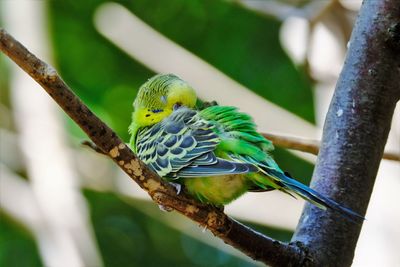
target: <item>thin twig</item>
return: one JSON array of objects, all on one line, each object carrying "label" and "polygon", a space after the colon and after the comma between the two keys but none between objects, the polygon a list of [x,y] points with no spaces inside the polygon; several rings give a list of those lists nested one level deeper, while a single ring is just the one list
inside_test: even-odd
[{"label": "thin twig", "polygon": [[291,149],[309,153],[316,155],[318,155],[319,147],[319,142],[314,140],[308,140],[294,137],[284,136],[267,133],[262,133],[263,136],[269,140],[273,142],[274,145],[283,148]]},{"label": "thin twig", "polygon": [[[320,147],[320,141],[308,139],[305,139],[294,137],[285,136],[267,133],[261,133],[264,137],[272,141],[274,145],[282,148],[291,149],[304,152],[313,154],[318,155]],[[382,157],[383,159],[396,161],[400,161],[400,154],[389,152],[385,152]]]},{"label": "thin twig", "polygon": [[[273,142],[274,145],[282,148],[295,150],[308,153],[315,155],[318,155],[320,147],[320,141],[308,139],[304,139],[295,137],[279,135],[268,133],[261,133],[264,137]],[[106,154],[98,147],[93,143],[85,139],[81,144],[90,148],[96,152],[102,154]],[[388,152],[385,152],[382,158],[387,160],[400,161],[400,154]]]},{"label": "thin twig", "polygon": [[[308,139],[304,139],[300,138],[273,134],[267,133],[262,133],[263,136],[273,142],[274,145],[282,148],[295,150],[308,153],[315,155],[318,155],[320,147],[320,141]],[[387,160],[400,161],[400,154],[393,153],[389,152],[385,152],[382,158]],[[96,152],[102,154],[106,154],[99,148],[93,143],[87,140],[81,143],[81,144],[90,148]]]},{"label": "thin twig", "polygon": [[51,66],[37,58],[3,29],[0,29],[0,50],[16,63],[36,81],[40,84],[43,88],[58,104],[80,127],[97,147],[106,154],[141,187],[148,192],[154,201],[160,205],[174,209],[203,226],[208,228],[214,235],[256,260],[275,266],[282,266],[295,265],[304,262],[305,256],[299,243],[288,244],[277,241],[256,232],[230,218],[219,209],[198,202],[183,192],[177,196],[175,189],[144,165],[114,132],[94,114],[88,108],[71,90]]},{"label": "thin twig", "polygon": [[[316,140],[299,138],[290,136],[279,135],[268,133],[261,133],[264,137],[273,142],[274,145],[282,148],[295,150],[308,153],[315,155],[318,155],[320,147],[320,141]],[[385,152],[382,158],[387,160],[400,161],[400,154],[389,152]],[[98,147],[93,143],[85,139],[81,144],[90,148],[96,152],[102,154],[106,154]]]}]

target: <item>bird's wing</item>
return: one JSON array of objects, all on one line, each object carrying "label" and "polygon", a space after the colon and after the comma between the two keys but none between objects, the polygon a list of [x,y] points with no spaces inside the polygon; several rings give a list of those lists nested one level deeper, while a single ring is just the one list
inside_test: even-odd
[{"label": "bird's wing", "polygon": [[[258,133],[255,124],[250,116],[244,113],[239,112],[236,107],[222,106],[215,105],[204,109],[200,112],[201,117],[208,121],[212,122],[217,128],[220,139],[220,143],[218,149],[220,154],[225,155],[225,159],[252,165],[260,172],[270,171],[277,172],[283,172],[273,159],[270,153],[274,148],[271,142]],[[283,186],[280,181],[273,176],[269,178],[259,175],[257,172],[246,177],[255,184],[251,188],[252,191],[261,191],[270,190],[271,187],[279,189]]]},{"label": "bird's wing", "polygon": [[208,121],[212,122],[217,127],[220,140],[220,144],[219,148],[223,150],[233,160],[248,163],[262,167],[279,168],[269,153],[274,149],[272,142],[267,139],[257,132],[255,124],[250,116],[244,113],[239,112],[236,107],[224,106],[217,106],[212,106],[200,111],[201,117]]},{"label": "bird's wing", "polygon": [[245,173],[258,170],[249,163],[241,163],[218,158],[214,152],[221,140],[214,130],[215,125],[202,118],[197,111],[181,107],[173,112],[171,115],[159,123],[139,131],[137,139],[137,153],[140,159],[161,176],[171,178],[185,178],[210,176]]},{"label": "bird's wing", "polygon": [[214,123],[219,130],[220,144],[218,149],[223,149],[225,154],[233,161],[251,164],[259,169],[259,172],[250,174],[247,177],[255,184],[250,190],[267,190],[271,187],[278,189],[293,196],[293,193],[323,209],[330,208],[339,212],[354,221],[362,221],[364,218],[353,211],[324,196],[312,189],[291,178],[289,174],[282,171],[269,153],[273,148],[271,142],[256,132],[255,126],[251,119],[248,115],[238,112],[236,108],[232,107],[216,106],[211,106],[199,112],[204,119]]}]

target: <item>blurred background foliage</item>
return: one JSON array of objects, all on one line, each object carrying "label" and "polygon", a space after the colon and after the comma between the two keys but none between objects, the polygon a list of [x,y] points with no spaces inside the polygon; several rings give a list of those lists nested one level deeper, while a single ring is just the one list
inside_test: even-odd
[{"label": "blurred background foliage", "polygon": [[41,260],[35,243],[34,238],[21,224],[13,220],[4,213],[0,213],[0,233],[1,231],[0,240],[0,266],[44,266]]},{"label": "blurred background foliage", "polygon": [[[279,41],[280,21],[249,11],[238,5],[227,1],[201,0],[186,1],[182,0],[152,1],[151,6],[147,0],[135,1],[118,1],[145,22],[164,35],[200,57],[231,77],[267,99],[312,122],[314,118],[313,100],[310,83],[301,68],[297,69],[283,50]],[[139,86],[149,77],[154,74],[144,66],[128,57],[98,33],[93,24],[93,13],[106,0],[91,0],[84,3],[75,3],[71,1],[50,1],[49,10],[52,41],[59,68],[64,78],[76,91],[78,95],[96,111],[105,115],[108,121],[118,133],[127,138],[127,123],[130,119],[132,101]],[[118,101],[118,110],[114,107]]]},{"label": "blurred background foliage", "polygon": [[[283,48],[279,37],[282,21],[276,17],[249,10],[235,1],[213,0],[135,0],[131,1],[116,1],[163,35],[209,63],[228,76],[242,84],[257,94],[311,123],[315,123],[313,92],[314,83],[308,72],[306,64],[294,64]],[[70,1],[46,1],[46,15],[54,63],[64,80],[87,105],[125,140],[129,139],[127,131],[132,110],[132,102],[140,85],[155,73],[126,54],[102,36],[94,26],[94,13],[105,0]],[[96,185],[87,177],[83,185],[82,193],[88,204],[97,245],[104,266],[253,266],[257,263],[223,248],[224,244],[212,245],[178,229],[182,222],[189,224],[193,231],[203,231],[181,215],[161,213],[158,207],[151,202],[120,195],[113,190]],[[0,228],[0,266],[44,266],[33,235],[19,223],[5,213],[1,213]],[[281,167],[308,183],[314,165],[279,147],[274,154]],[[8,70],[1,55],[0,64],[1,127],[12,132],[16,131],[11,113],[13,108],[9,98]],[[70,147],[80,155],[82,148],[78,144],[87,137],[72,121],[65,117]],[[243,222],[263,233],[283,241],[289,241],[293,232],[266,225]],[[286,5],[300,8],[314,1],[287,1],[279,1]],[[112,184],[113,176],[119,172],[112,165],[113,170],[104,174],[105,184]],[[29,179],[23,166],[11,169],[22,177]],[[100,169],[103,161],[90,166]],[[79,172],[82,177],[91,175]],[[264,204],[257,207],[269,208]],[[79,164],[80,156],[75,159]]]}]

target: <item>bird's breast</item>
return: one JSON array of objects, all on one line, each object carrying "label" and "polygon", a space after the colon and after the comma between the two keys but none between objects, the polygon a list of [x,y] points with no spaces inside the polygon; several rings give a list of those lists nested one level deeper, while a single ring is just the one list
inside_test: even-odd
[{"label": "bird's breast", "polygon": [[242,174],[236,175],[226,175],[211,177],[204,177],[184,179],[184,184],[189,193],[200,200],[200,201],[216,205],[223,205],[228,203],[234,200],[247,191],[248,187],[246,176]]}]

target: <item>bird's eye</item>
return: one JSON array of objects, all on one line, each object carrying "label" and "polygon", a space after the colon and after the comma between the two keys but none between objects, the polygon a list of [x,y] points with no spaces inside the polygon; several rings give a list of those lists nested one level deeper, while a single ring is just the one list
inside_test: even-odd
[{"label": "bird's eye", "polygon": [[181,107],[182,105],[182,103],[178,102],[174,104],[173,109],[175,110]]},{"label": "bird's eye", "polygon": [[163,111],[162,109],[155,109],[151,111],[154,113],[159,113]]}]

